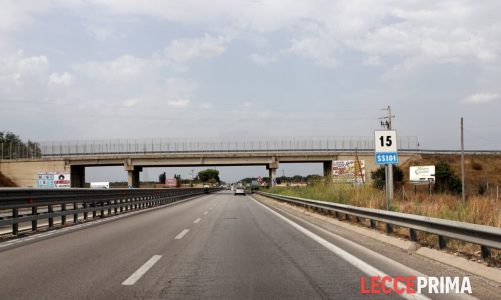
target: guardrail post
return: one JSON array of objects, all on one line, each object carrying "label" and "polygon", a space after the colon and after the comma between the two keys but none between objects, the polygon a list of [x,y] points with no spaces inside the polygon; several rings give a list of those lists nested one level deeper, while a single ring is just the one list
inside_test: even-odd
[{"label": "guardrail post", "polygon": [[389,233],[393,233],[393,225],[388,223],[386,225],[386,232]]},{"label": "guardrail post", "polygon": [[481,245],[481,255],[483,259],[487,259],[486,258],[490,257],[491,253],[490,254],[490,249],[488,247]]},{"label": "guardrail post", "polygon": [[376,221],[372,219],[370,219],[370,227],[371,229],[375,229],[376,227]]},{"label": "guardrail post", "polygon": [[74,215],[73,216],[73,223],[77,223],[78,221],[78,205],[75,201],[75,203],[73,203],[73,208],[75,211]]},{"label": "guardrail post", "polygon": [[117,214],[118,208],[117,206],[116,206],[118,202],[119,201],[115,199],[114,201],[113,199],[114,206],[115,204],[114,210],[114,214]]},{"label": "guardrail post", "polygon": [[443,249],[446,248],[446,241],[445,237],[439,235],[438,238],[439,249]]},{"label": "guardrail post", "polygon": [[95,219],[97,214],[97,211],[95,210],[96,206],[96,202],[94,200],[91,205],[92,209],[93,207],[92,214],[92,218]]},{"label": "guardrail post", "polygon": [[[87,221],[88,219],[88,212],[86,211],[84,211],[84,221]],[[87,209],[88,205],[87,206],[87,202],[84,202],[83,204],[83,208],[86,209]]]},{"label": "guardrail post", "polygon": [[[18,223],[14,223],[12,225],[12,234],[14,235],[18,235],[18,231],[19,227]],[[18,208],[13,208],[12,211],[12,216],[15,220],[17,222],[17,218],[19,217],[18,212]]]},{"label": "guardrail post", "polygon": [[[37,229],[37,220],[33,220],[31,221],[32,227],[32,231],[36,231]],[[32,216],[34,216],[38,214],[37,211],[37,206],[32,206]]]},{"label": "guardrail post", "polygon": [[120,199],[119,203],[120,201],[120,213],[124,212],[123,211],[123,199]]},{"label": "guardrail post", "polygon": [[100,211],[100,218],[104,218],[104,208],[103,210],[104,206],[104,201],[100,201],[101,210]]},{"label": "guardrail post", "polygon": [[410,240],[415,241],[413,242],[417,241],[417,235],[416,230],[415,230],[411,228],[410,227],[409,232]]},{"label": "guardrail post", "polygon": [[[63,226],[66,225],[66,215],[62,215],[61,218],[61,223]],[[66,211],[66,204],[61,204],[61,211]]]},{"label": "guardrail post", "polygon": [[[54,223],[53,221],[54,219],[51,215],[48,219],[49,227],[49,229],[52,229],[53,227],[53,223]],[[53,213],[53,205],[48,205],[48,213],[51,214]]]},{"label": "guardrail post", "polygon": [[112,210],[110,206],[111,206],[113,202],[112,200],[108,200],[107,202],[108,208],[109,206],[108,211],[108,216],[110,216],[112,212],[111,212]]}]

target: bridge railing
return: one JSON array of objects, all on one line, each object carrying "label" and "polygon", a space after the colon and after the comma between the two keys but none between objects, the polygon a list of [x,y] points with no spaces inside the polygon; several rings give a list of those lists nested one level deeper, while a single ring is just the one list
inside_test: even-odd
[{"label": "bridge railing", "polygon": [[257,193],[274,199],[301,206],[330,213],[339,219],[354,217],[358,223],[361,219],[369,220],[369,224],[372,229],[376,228],[376,222],[380,222],[386,224],[386,231],[389,233],[393,232],[393,225],[409,229],[409,238],[413,241],[417,241],[417,231],[425,232],[431,234],[437,235],[439,248],[442,249],[446,247],[446,238],[454,239],[476,244],[481,246],[481,254],[483,258],[490,257],[490,252],[489,248],[501,249],[501,228],[467,223],[404,213],[365,208],[336,203],[286,196],[262,192]]},{"label": "bridge railing", "polygon": [[217,191],[217,188],[206,189],[202,188],[157,189],[29,189],[7,188],[9,189],[0,189],[0,228],[11,226],[11,235],[18,235],[20,230],[19,225],[23,223],[27,224],[31,223],[31,231],[37,231],[39,227],[38,220],[47,220],[46,226],[50,229],[55,227],[55,218],[62,227],[70,223],[75,224],[86,221],[127,212],[134,211],[155,206],[170,204],[192,196],[200,195],[209,192]]},{"label": "bridge railing", "polygon": [[[374,137],[336,137],[286,138],[224,139],[201,139],[197,140],[181,139],[122,139],[100,140],[47,142],[11,143],[0,143],[0,159],[40,158],[45,157],[99,155],[139,154],[158,153],[176,153],[225,152],[253,152],[276,151],[353,151],[354,149],[370,151],[374,149]],[[399,137],[398,148],[402,150],[417,150],[417,137],[405,137]]]}]

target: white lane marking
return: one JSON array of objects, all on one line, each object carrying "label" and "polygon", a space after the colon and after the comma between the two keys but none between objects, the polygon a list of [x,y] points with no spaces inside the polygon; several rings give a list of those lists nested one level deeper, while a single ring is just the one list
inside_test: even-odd
[{"label": "white lane marking", "polygon": [[189,231],[189,229],[185,229],[179,233],[175,238],[176,239],[182,239]]},{"label": "white lane marking", "polygon": [[204,215],[207,215],[208,213],[208,211],[206,211],[205,210]]},{"label": "white lane marking", "polygon": [[163,256],[159,255],[154,255],[135,272],[123,282],[122,281],[122,285],[133,285],[157,262]]},{"label": "white lane marking", "polygon": [[213,208],[214,207],[210,207],[209,210],[212,210]]},{"label": "white lane marking", "polygon": [[200,222],[201,220],[201,218],[197,218],[194,222],[195,224]]},{"label": "white lane marking", "polygon": [[[383,277],[388,275],[369,264],[338,247],[326,240],[303,227],[278,213],[254,199],[248,196],[251,199],[296,229],[310,238],[323,246],[338,256],[358,269],[369,276],[379,276]],[[421,294],[401,294],[400,296],[406,299],[420,299],[424,300],[431,299],[426,296]],[[403,289],[407,286],[398,281],[398,287]]]}]

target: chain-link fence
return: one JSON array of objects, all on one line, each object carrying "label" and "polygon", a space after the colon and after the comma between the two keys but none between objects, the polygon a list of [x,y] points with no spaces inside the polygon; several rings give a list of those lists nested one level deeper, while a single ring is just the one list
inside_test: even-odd
[{"label": "chain-link fence", "polygon": [[[374,149],[374,139],[370,137],[341,137],[319,138],[313,137],[309,138],[260,138],[238,139],[200,139],[196,140],[182,139],[121,139],[99,140],[70,141],[41,142],[26,144],[2,143],[0,157],[4,160],[12,159],[77,156],[94,155],[146,154],[157,153],[241,152],[290,151],[353,151],[357,149],[361,151],[370,151]],[[405,137],[399,137],[398,146],[399,150],[417,150],[417,137]]]}]

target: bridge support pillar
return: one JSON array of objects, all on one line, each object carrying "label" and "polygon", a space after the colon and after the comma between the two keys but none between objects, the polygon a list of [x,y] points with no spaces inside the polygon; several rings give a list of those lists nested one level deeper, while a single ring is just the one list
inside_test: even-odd
[{"label": "bridge support pillar", "polygon": [[135,167],[133,170],[127,170],[128,174],[128,186],[134,188],[139,188],[140,180],[140,173],[142,170],[142,168]]},{"label": "bridge support pillar", "polygon": [[71,181],[71,187],[74,188],[83,188],[85,183],[85,166],[73,165],[70,167]]},{"label": "bridge support pillar", "polygon": [[333,176],[332,169],[333,165],[332,160],[330,161],[324,161],[323,164],[323,171],[324,177],[328,183],[332,182],[332,174]]},{"label": "bridge support pillar", "polygon": [[267,169],[269,170],[269,187],[272,187],[276,185],[276,181],[278,165],[279,165],[278,161],[276,161],[272,163],[267,165]]}]

